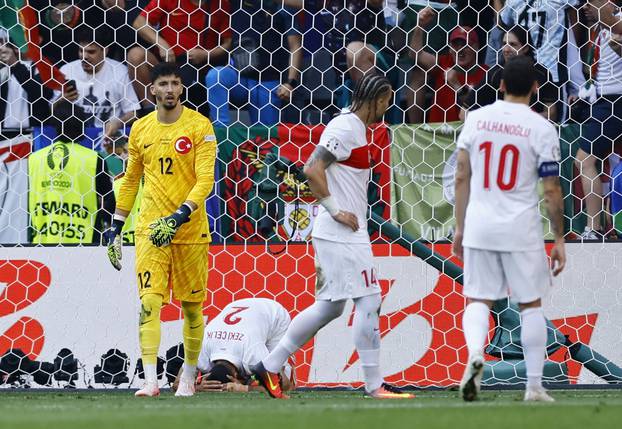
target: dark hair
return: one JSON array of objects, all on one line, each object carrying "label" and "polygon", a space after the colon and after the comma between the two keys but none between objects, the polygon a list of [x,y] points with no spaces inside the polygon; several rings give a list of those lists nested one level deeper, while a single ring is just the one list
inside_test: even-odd
[{"label": "dark hair", "polygon": [[534,46],[532,42],[531,35],[527,29],[519,25],[515,25],[506,31],[506,35],[510,34],[510,33],[516,36],[522,46],[527,46],[529,50],[526,55],[533,59],[534,59]]},{"label": "dark hair", "polygon": [[352,101],[350,109],[353,113],[358,110],[366,103],[376,100],[378,97],[392,89],[390,81],[386,77],[372,73],[368,73],[361,78],[354,89],[352,97]]},{"label": "dark hair", "polygon": [[112,39],[109,32],[101,28],[97,29],[92,28],[86,25],[82,25],[73,31],[75,35],[74,39],[76,43],[83,45],[88,45],[94,43],[98,45],[104,49],[108,47],[112,43]]},{"label": "dark hair", "polygon": [[536,79],[536,74],[533,60],[531,58],[524,56],[516,56],[507,61],[504,67],[502,78],[505,84],[506,92],[508,95],[521,96],[525,96],[529,94]]},{"label": "dark hair", "polygon": [[173,75],[181,79],[181,74],[178,66],[173,62],[161,62],[152,68],[150,74],[151,82],[154,83],[159,77],[164,76],[168,76]]},{"label": "dark hair", "polygon": [[233,365],[228,365],[224,363],[215,363],[209,371],[209,375],[205,378],[208,380],[214,380],[219,381],[222,383],[228,383],[232,381],[229,376],[233,378],[235,375],[233,368]]},{"label": "dark hair", "polygon": [[57,134],[57,140],[69,142],[74,142],[80,139],[84,136],[84,126],[86,119],[86,114],[82,108],[68,101],[64,100],[57,103],[52,106],[52,122]]}]

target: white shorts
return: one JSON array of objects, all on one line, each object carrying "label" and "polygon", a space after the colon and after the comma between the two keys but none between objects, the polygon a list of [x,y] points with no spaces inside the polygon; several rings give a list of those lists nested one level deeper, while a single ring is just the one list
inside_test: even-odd
[{"label": "white shorts", "polygon": [[552,283],[548,260],[544,249],[532,251],[514,252],[502,252],[468,248],[464,247],[464,290],[463,294],[467,297],[475,299],[494,300],[504,298],[510,295],[519,303],[530,303],[545,296]]},{"label": "white shorts", "polygon": [[381,293],[378,281],[377,269],[375,268],[371,245],[366,243],[343,243],[314,238],[312,241],[315,252],[316,280],[316,299],[336,301]]}]

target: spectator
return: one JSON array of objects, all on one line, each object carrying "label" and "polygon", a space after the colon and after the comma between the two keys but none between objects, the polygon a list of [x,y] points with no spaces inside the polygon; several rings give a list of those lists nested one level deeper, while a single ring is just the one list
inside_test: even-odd
[{"label": "spectator", "polygon": [[84,134],[84,113],[81,108],[65,100],[52,106],[58,135],[56,142],[50,146],[34,152],[29,158],[29,169],[30,189],[29,194],[30,242],[40,244],[76,243],[81,244],[99,243],[102,231],[108,227],[110,217],[116,206],[111,181],[102,158],[94,151],[76,143]]},{"label": "spectator", "polygon": [[[2,134],[4,138],[15,137],[35,125],[40,125],[42,121],[49,117],[49,106],[48,101],[52,95],[52,90],[43,86],[36,69],[30,61],[20,61],[18,49],[9,42],[8,32],[4,29],[0,29],[0,114]],[[14,135],[10,135],[9,129],[13,130]]]},{"label": "spectator", "polygon": [[140,106],[132,85],[129,80],[127,67],[121,63],[106,57],[108,42],[103,34],[83,25],[75,34],[80,47],[80,59],[65,65],[61,69],[68,81],[74,80],[76,85],[74,89],[66,83],[63,88],[63,94],[56,93],[57,100],[63,98],[75,103],[83,109],[89,116],[86,123],[86,127],[94,127],[103,128],[104,140],[109,140],[122,128],[133,121]]},{"label": "spectator", "polygon": [[[425,33],[423,49],[434,55],[443,55],[449,48],[448,41],[450,33],[461,23],[476,30],[480,41],[486,40],[493,24],[496,14],[493,0],[443,0],[432,2],[425,0],[409,0],[403,14],[404,18],[402,26],[411,38],[414,29],[417,25],[419,13],[427,7],[433,7],[437,12],[436,19],[432,20],[424,29]],[[411,123],[423,123],[425,116],[424,109],[427,99],[430,95],[430,88],[426,86],[426,71],[417,66],[413,67],[411,61],[407,78],[409,84],[404,89],[407,112],[407,120]],[[490,50],[490,45],[481,42],[481,50],[478,57],[482,57],[485,49],[487,55]]]},{"label": "spectator", "polygon": [[20,61],[18,49],[10,42],[8,33],[4,28],[0,28],[0,168],[2,172],[0,176],[0,243],[27,243],[28,173],[28,157],[31,151],[32,141],[29,128],[40,124],[40,121],[49,116],[49,100],[53,91],[43,86],[37,71],[30,61]]},{"label": "spectator", "polygon": [[302,35],[294,29],[294,15],[287,9],[282,9],[279,2],[265,1],[241,0],[239,5],[233,8],[232,26],[238,38],[237,45],[232,54],[232,65],[210,69],[206,78],[211,117],[215,125],[225,126],[231,123],[229,101],[248,108],[252,124],[271,126],[279,122],[279,114],[283,103],[289,102],[292,92],[299,83],[302,60]]},{"label": "spectator", "polygon": [[408,7],[404,13],[407,24],[411,29],[415,27],[418,21],[418,16],[421,11],[427,7],[433,7],[437,12],[437,19],[434,24],[425,28],[427,36],[426,39],[426,48],[428,48],[430,53],[440,53],[447,49],[448,35],[458,24],[458,10],[460,6],[456,1],[448,0],[438,0],[432,3],[428,0],[407,0]]},{"label": "spectator", "polygon": [[30,0],[29,3],[35,10],[40,11],[39,18],[40,24],[38,28],[41,39],[39,45],[41,46],[42,54],[49,59],[52,64],[59,67],[78,58],[78,53],[79,49],[73,38],[73,31],[83,20],[82,11],[76,1],[68,0]]},{"label": "spectator", "polygon": [[103,142],[101,149],[98,153],[105,161],[107,170],[113,178],[121,174],[125,171],[125,165],[129,154],[128,151],[128,137],[119,132],[110,139]]},{"label": "spectator", "polygon": [[[341,108],[348,104],[350,91],[361,77],[368,72],[381,73],[390,78],[393,86],[397,87],[399,70],[396,66],[397,50],[393,42],[399,33],[385,21],[385,11],[391,17],[399,7],[389,4],[385,10],[383,0],[353,0],[345,2],[341,0],[304,0],[304,9],[313,19],[313,30],[321,35],[322,43],[322,53],[330,55],[329,61],[337,75],[335,88],[329,88],[333,93],[332,102]],[[303,8],[303,0],[284,0],[288,6]],[[327,85],[323,76],[321,85]],[[314,88],[310,88],[312,97]]]},{"label": "spectator", "polygon": [[366,72],[379,68],[386,72],[395,60],[394,52],[391,52],[389,44],[390,40],[386,40],[387,26],[385,21],[383,0],[352,1],[346,10],[351,13],[346,14],[347,19],[339,22],[346,25],[334,30],[344,32],[346,36],[346,58],[349,75],[353,82],[353,88]]},{"label": "spectator", "polygon": [[377,66],[382,66],[386,61],[384,49],[387,45],[387,41],[384,5],[384,0],[354,0],[347,2],[339,0],[283,0],[286,5],[307,11],[314,15],[314,27],[324,35],[323,46],[335,55],[333,64],[343,72],[349,71],[351,79],[356,82],[368,71]]},{"label": "spectator", "polygon": [[587,214],[587,225],[581,238],[588,240],[602,239],[605,232],[602,227],[601,216],[604,212],[603,203],[603,186],[599,177],[602,164],[613,152],[614,143],[622,134],[622,59],[618,53],[620,36],[612,32],[612,27],[620,20],[616,16],[618,8],[612,0],[590,0],[586,6],[586,13],[597,22],[598,30],[595,42],[595,57],[591,75],[595,85],[588,85],[587,92],[592,92],[592,98],[596,99],[591,108],[591,115],[583,126],[575,163],[581,175],[581,182],[585,199],[585,207]]},{"label": "spectator", "polygon": [[[533,61],[533,50],[528,31],[521,26],[514,26],[503,35],[502,62],[488,71],[486,79],[473,89],[469,90],[463,100],[462,107],[467,110],[473,110],[493,103],[502,96],[499,92],[504,66],[509,59],[515,56],[529,56]],[[533,109],[547,119],[556,118],[556,103],[559,99],[557,87],[552,83],[549,71],[540,64],[535,63],[535,71],[539,87],[537,95],[533,96],[531,103]]]},{"label": "spectator", "polygon": [[500,18],[500,14],[504,7],[505,0],[492,0],[492,6],[494,9],[495,21],[495,25],[491,28],[488,39],[488,48],[486,53],[485,64],[491,69],[498,64],[501,60],[503,44],[502,39],[504,34],[502,22]]},{"label": "spectator", "polygon": [[125,62],[127,50],[136,42],[136,31],[128,20],[126,5],[136,1],[128,0],[79,0],[77,3],[83,12],[84,18],[83,22],[93,29],[99,32],[106,32],[110,34],[113,41],[108,50],[109,57],[121,62]]},{"label": "spectator", "polygon": [[[579,26],[575,25],[578,19],[576,6],[580,3],[580,0],[550,0],[546,1],[514,0],[506,0],[500,15],[503,23],[506,28],[518,25],[525,27],[529,32],[534,45],[536,61],[548,69],[551,75],[552,80],[561,90],[561,99],[566,100],[569,95],[576,94],[581,83],[575,76],[582,80],[580,76],[571,72],[571,65],[580,65],[580,55],[575,36],[575,31],[579,34]],[[574,31],[570,31],[571,27]]]},{"label": "spectator", "polygon": [[187,92],[187,97],[193,106],[202,111],[202,107],[207,97],[202,82],[206,67],[225,66],[229,61],[228,51],[231,47],[232,35],[230,28],[230,9],[229,0],[152,0],[135,20],[133,26],[148,48],[138,45],[130,49],[128,57],[130,76],[143,108],[151,109],[153,105],[153,96],[145,89],[151,84],[149,73],[153,66],[163,61],[174,61],[180,66],[184,85]]},{"label": "spectator", "polygon": [[[486,67],[478,64],[477,57],[480,46],[479,39],[476,31],[469,27],[456,27],[449,35],[450,53],[439,56],[438,63],[436,56],[423,50],[423,31],[435,18],[436,12],[429,7],[422,10],[419,14],[419,20],[410,42],[411,54],[418,67],[431,74],[433,81],[434,101],[428,113],[427,122],[449,122],[459,120],[460,110],[458,103],[458,94],[478,84],[486,77]],[[409,84],[414,90],[414,82]]]}]

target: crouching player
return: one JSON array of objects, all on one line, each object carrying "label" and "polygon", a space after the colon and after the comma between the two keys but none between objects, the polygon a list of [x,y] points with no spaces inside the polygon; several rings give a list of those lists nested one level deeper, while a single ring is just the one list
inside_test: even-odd
[{"label": "crouching player", "polygon": [[[197,379],[196,391],[233,391],[244,392],[263,389],[251,378],[250,367],[261,361],[279,342],[287,330],[290,323],[290,316],[283,306],[272,300],[261,298],[249,298],[235,301],[226,306],[206,327],[198,363],[198,368],[201,374]],[[290,360],[280,370],[280,388],[286,391],[295,389],[295,372]],[[173,386],[175,391],[184,371],[183,367]]]}]

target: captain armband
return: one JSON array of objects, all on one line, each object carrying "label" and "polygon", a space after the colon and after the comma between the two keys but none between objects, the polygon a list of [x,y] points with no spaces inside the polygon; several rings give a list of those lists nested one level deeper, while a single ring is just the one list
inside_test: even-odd
[{"label": "captain armband", "polygon": [[552,161],[548,162],[543,162],[539,167],[539,175],[541,178],[555,176],[559,176],[560,172],[560,167],[558,161]]}]

